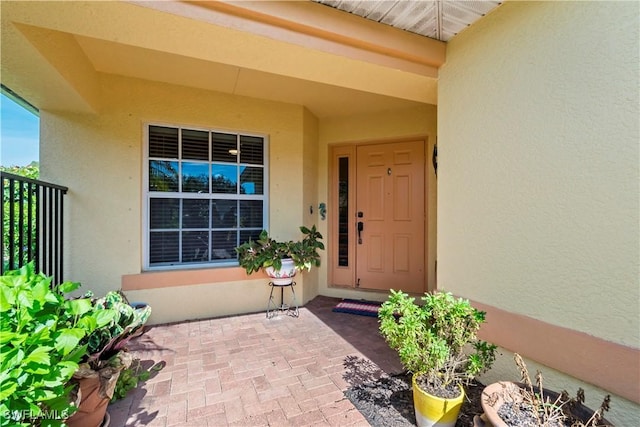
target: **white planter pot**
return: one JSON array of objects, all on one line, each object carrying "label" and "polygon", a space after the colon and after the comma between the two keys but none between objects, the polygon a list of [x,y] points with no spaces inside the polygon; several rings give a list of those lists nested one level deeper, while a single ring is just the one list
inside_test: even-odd
[{"label": "white planter pot", "polygon": [[272,267],[265,268],[265,273],[270,277],[273,284],[281,286],[290,284],[293,280],[293,278],[296,274],[297,270],[292,259],[288,258],[282,260],[282,265],[280,269],[276,270]]}]

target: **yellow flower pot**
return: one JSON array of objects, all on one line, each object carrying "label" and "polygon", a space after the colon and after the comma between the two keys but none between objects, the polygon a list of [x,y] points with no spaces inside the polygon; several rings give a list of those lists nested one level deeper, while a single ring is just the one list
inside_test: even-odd
[{"label": "yellow flower pot", "polygon": [[432,395],[419,388],[416,382],[416,374],[412,379],[415,414],[418,427],[454,427],[460,411],[464,398],[464,389],[460,386],[460,394],[458,397],[451,399],[440,398]]}]

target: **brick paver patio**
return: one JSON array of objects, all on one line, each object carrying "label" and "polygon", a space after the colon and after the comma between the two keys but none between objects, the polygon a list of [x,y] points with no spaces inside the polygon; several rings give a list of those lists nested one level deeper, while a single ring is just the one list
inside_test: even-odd
[{"label": "brick paver patio", "polygon": [[377,318],[330,312],[338,299],[318,297],[300,309],[299,319],[284,315],[266,320],[265,313],[201,320],[153,327],[129,347],[145,366],[161,362],[165,367],[122,400],[110,405],[111,426],[342,426],[368,426],[366,420],[344,396],[343,391],[353,385],[402,370],[397,357],[377,333]]}]

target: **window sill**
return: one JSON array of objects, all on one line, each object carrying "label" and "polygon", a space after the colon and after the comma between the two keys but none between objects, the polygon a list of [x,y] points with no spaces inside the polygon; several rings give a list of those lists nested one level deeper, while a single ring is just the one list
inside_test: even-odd
[{"label": "window sill", "polygon": [[267,276],[262,272],[249,276],[243,268],[237,267],[196,269],[157,271],[150,271],[137,274],[122,275],[122,291],[129,291],[173,287],[225,282],[242,281],[256,279],[267,278]]}]

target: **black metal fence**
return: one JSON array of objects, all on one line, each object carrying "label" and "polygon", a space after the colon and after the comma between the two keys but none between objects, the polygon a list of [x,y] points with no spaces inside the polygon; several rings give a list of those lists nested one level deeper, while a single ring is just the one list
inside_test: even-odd
[{"label": "black metal fence", "polygon": [[61,283],[63,279],[63,217],[64,195],[69,191],[67,187],[24,177],[0,171],[0,193],[2,201],[1,221],[3,230],[1,250],[2,266],[2,272],[19,268],[33,260],[36,270],[53,277],[54,283]]}]

